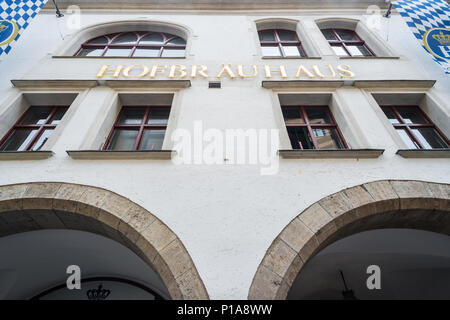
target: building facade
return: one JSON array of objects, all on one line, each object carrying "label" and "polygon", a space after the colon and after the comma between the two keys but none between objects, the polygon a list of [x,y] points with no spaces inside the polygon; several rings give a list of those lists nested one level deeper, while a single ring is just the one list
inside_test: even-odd
[{"label": "building facade", "polygon": [[[65,17],[56,18],[52,4],[46,4],[8,55],[0,57],[0,257],[0,299],[56,298],[88,298],[199,299],[260,299],[341,298],[343,290],[363,299],[447,297],[450,274],[450,186],[449,144],[450,130],[450,79],[416,40],[399,14],[383,17],[388,5],[383,1],[209,1],[68,1],[58,0]],[[67,291],[68,266],[80,267],[83,291]],[[369,265],[381,267],[382,289],[366,287]]]}]

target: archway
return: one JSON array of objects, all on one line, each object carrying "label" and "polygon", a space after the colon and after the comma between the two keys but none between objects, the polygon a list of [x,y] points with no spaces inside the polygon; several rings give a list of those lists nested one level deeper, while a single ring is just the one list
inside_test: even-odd
[{"label": "archway", "polygon": [[161,278],[173,299],[209,299],[208,295],[195,266],[189,254],[180,240],[165,224],[148,211],[124,197],[110,191],[96,187],[64,183],[40,182],[0,186],[0,237],[36,230],[49,229],[64,229],[79,230],[101,235],[120,243],[131,250],[150,266]]},{"label": "archway", "polygon": [[348,236],[368,230],[388,228],[400,228],[417,229],[450,235],[450,186],[446,184],[418,181],[407,181],[385,180],[368,183],[343,190],[322,199],[312,205],[292,220],[271,244],[258,268],[249,291],[249,299],[285,299],[293,283],[303,266],[320,251],[329,245]]}]

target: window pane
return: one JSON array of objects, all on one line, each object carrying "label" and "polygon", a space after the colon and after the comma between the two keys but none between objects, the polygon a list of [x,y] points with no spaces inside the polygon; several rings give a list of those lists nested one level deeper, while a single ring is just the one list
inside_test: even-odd
[{"label": "window pane", "polygon": [[127,45],[134,45],[137,41],[138,40],[136,34],[132,33],[126,33],[124,34],[123,34],[114,39],[112,43],[114,44]]},{"label": "window pane", "polygon": [[136,141],[136,139],[138,135],[138,130],[126,130],[116,129],[111,140],[111,142],[108,147],[108,150],[134,150],[134,145]]},{"label": "window pane", "polygon": [[50,114],[53,108],[49,107],[31,107],[24,118],[21,122],[21,124],[45,124],[46,120]]},{"label": "window pane", "polygon": [[298,41],[296,35],[297,34],[293,31],[285,30],[277,30],[278,35],[281,41]]},{"label": "window pane", "polygon": [[105,44],[105,46],[108,42],[107,38],[106,38],[103,36],[99,37],[98,37],[89,41],[88,43],[91,44]]},{"label": "window pane", "polygon": [[164,40],[162,35],[158,33],[153,33],[146,36],[141,39],[139,44],[162,44]]},{"label": "window pane", "polygon": [[33,151],[37,151],[41,149],[42,147],[46,142],[53,131],[55,129],[47,129],[45,130],[44,130],[34,145],[31,149]]},{"label": "window pane", "polygon": [[150,111],[150,115],[149,117],[148,124],[167,124],[170,112],[170,108],[152,108]]},{"label": "window pane", "polygon": [[360,41],[356,35],[354,31],[350,30],[337,29],[336,32],[342,40],[349,41]]},{"label": "window pane", "polygon": [[423,116],[418,109],[419,108],[409,107],[400,107],[396,109],[403,119],[405,123],[418,124],[424,124],[429,123]]},{"label": "window pane", "polygon": [[405,130],[401,129],[397,129],[397,131],[402,139],[406,144],[409,149],[418,149],[418,147],[414,142],[409,136]]},{"label": "window pane", "polygon": [[158,57],[159,55],[160,49],[151,49],[137,48],[134,53],[133,56],[134,57]]},{"label": "window pane", "polygon": [[305,123],[305,122],[302,118],[302,117],[298,108],[283,108],[282,110],[285,122],[287,124]]},{"label": "window pane", "polygon": [[14,131],[14,132],[5,142],[0,148],[1,151],[24,151],[28,145],[34,137],[38,130],[36,129],[18,129]]},{"label": "window pane", "polygon": [[184,49],[174,49],[164,48],[162,53],[162,57],[184,57],[185,51]]},{"label": "window pane", "polygon": [[121,115],[119,122],[121,124],[141,124],[143,120],[145,113],[145,109],[141,108],[124,108]]},{"label": "window pane", "polygon": [[314,146],[311,139],[308,131],[307,128],[297,127],[289,127],[287,128],[289,136],[293,149],[314,149]]},{"label": "window pane", "polygon": [[121,57],[127,57],[129,56],[131,52],[131,48],[108,48],[104,56]]},{"label": "window pane", "polygon": [[391,123],[395,124],[400,123],[398,119],[396,117],[394,113],[390,108],[382,108],[383,111],[388,118]]},{"label": "window pane", "polygon": [[336,55],[341,56],[348,56],[347,52],[344,50],[342,46],[332,46],[332,48]]},{"label": "window pane", "polygon": [[357,46],[347,45],[347,49],[348,49],[352,56],[372,56],[372,55],[368,49],[364,46],[363,45]]},{"label": "window pane", "polygon": [[332,30],[328,29],[325,29],[321,30],[323,34],[327,40],[337,40],[337,39]]},{"label": "window pane", "polygon": [[67,110],[67,108],[58,108],[58,109],[54,115],[52,119],[51,124],[59,124],[60,121],[66,112]]},{"label": "window pane", "polygon": [[341,149],[344,147],[340,139],[336,129],[330,128],[315,128],[317,129],[312,129],[317,141],[318,147],[320,149]]},{"label": "window pane", "polygon": [[300,48],[301,47],[295,46],[283,46],[283,48],[284,52],[287,57],[300,57],[302,56],[302,52]]},{"label": "window pane", "polygon": [[270,30],[259,31],[259,37],[260,41],[275,41],[274,31]]},{"label": "window pane", "polygon": [[168,44],[175,45],[185,45],[186,43],[187,42],[183,39],[179,37],[177,37],[173,39],[168,42]]},{"label": "window pane", "polygon": [[439,136],[435,129],[431,128],[420,128],[418,129],[412,129],[412,130],[414,134],[420,142],[425,149],[444,148],[448,148],[448,146],[444,140]]},{"label": "window pane", "polygon": [[325,124],[333,123],[330,118],[326,108],[320,107],[310,107],[306,108],[306,112],[309,119],[310,123],[315,124]]},{"label": "window pane", "polygon": [[163,139],[164,141],[165,130],[145,130],[144,133],[142,140],[141,145],[139,149],[142,150],[160,150],[162,149]]},{"label": "window pane", "polygon": [[263,56],[268,57],[281,57],[281,54],[278,46],[261,46],[262,50]]},{"label": "window pane", "polygon": [[84,48],[76,55],[79,56],[101,56],[104,50],[104,48]]}]

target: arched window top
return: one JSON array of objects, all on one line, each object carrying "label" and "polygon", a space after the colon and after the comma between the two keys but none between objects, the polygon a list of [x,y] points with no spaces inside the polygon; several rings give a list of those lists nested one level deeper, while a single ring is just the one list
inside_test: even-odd
[{"label": "arched window top", "polygon": [[294,57],[305,57],[306,55],[301,42],[296,32],[291,30],[281,29],[267,29],[263,30],[259,30],[258,33],[261,46],[264,57],[277,57],[281,58]]},{"label": "arched window top", "polygon": [[321,30],[326,39],[337,56],[348,56],[352,57],[365,56],[376,56],[373,52],[367,45],[363,39],[352,29],[340,28],[322,28]]},{"label": "arched window top", "polygon": [[186,40],[179,36],[163,32],[143,31],[126,31],[98,36],[87,41],[81,45],[75,56],[117,57],[160,57],[164,58],[177,57],[185,57]]}]

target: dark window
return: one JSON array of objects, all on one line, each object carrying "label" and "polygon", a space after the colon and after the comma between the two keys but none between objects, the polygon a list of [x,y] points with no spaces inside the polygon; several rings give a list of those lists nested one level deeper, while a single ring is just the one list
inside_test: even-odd
[{"label": "dark window", "polygon": [[152,107],[123,107],[115,123],[112,131],[105,145],[105,150],[161,150],[167,126],[170,111],[170,107],[166,106],[158,107]]},{"label": "dark window", "polygon": [[354,57],[361,56],[376,56],[370,49],[365,42],[353,30],[343,29],[322,29],[321,31],[329,43],[336,55],[341,56],[350,56]]},{"label": "dark window", "polygon": [[291,143],[293,149],[345,149],[347,146],[337,125],[328,107],[326,106],[287,106],[282,108],[283,115]]},{"label": "dark window", "polygon": [[165,33],[141,31],[135,32],[125,32],[105,35],[86,41],[76,53],[75,56],[89,56],[122,57],[184,57],[185,53],[186,41],[180,37]]},{"label": "dark window", "polygon": [[13,127],[0,142],[0,151],[35,151],[40,150],[64,115],[68,108],[67,106],[33,106],[28,109]]},{"label": "dark window", "polygon": [[264,57],[279,57],[283,58],[290,57],[306,57],[306,54],[296,32],[287,30],[277,29],[270,30],[265,30],[259,31],[259,37],[262,50]]},{"label": "dark window", "polygon": [[399,134],[402,139],[410,149],[434,149],[449,148],[449,141],[443,134],[422,111],[418,106],[382,106],[383,111]]}]

